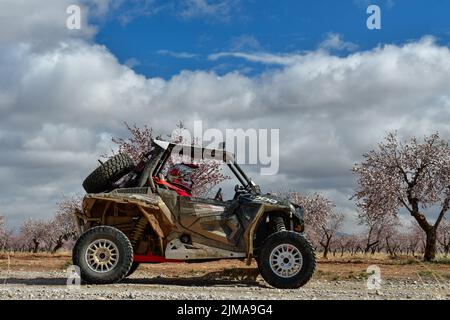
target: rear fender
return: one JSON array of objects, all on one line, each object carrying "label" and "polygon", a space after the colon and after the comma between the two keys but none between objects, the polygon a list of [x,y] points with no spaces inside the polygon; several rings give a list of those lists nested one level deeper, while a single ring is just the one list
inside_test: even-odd
[{"label": "rear fender", "polygon": [[[86,195],[83,201],[83,212],[77,214],[80,227],[84,231],[98,225],[107,225],[115,227],[125,233],[130,240],[133,240],[133,234],[135,231],[136,221],[143,217],[157,236],[161,247],[161,253],[163,250],[164,240],[173,228],[174,224],[171,212],[159,196],[154,194],[128,194],[111,192],[113,193],[95,194],[90,194]],[[144,223],[143,227],[148,225]]]}]

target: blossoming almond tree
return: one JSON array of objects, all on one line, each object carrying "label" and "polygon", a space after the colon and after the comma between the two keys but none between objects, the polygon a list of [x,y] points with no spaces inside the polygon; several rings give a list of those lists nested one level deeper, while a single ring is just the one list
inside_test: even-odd
[{"label": "blossoming almond tree", "polygon": [[289,197],[290,201],[304,207],[305,213],[305,226],[308,237],[310,239],[315,243],[323,248],[323,257],[326,258],[336,234],[342,226],[344,215],[334,211],[335,205],[328,199],[322,195],[317,193],[307,196],[303,196],[296,192],[290,192]]},{"label": "blossoming almond tree", "polygon": [[422,250],[422,252],[424,247],[425,247],[425,235],[423,231],[416,221],[413,221],[409,228],[408,232],[406,234],[406,239],[407,243],[406,244],[407,252],[405,253],[415,256],[416,252]]},{"label": "blossoming almond tree", "polygon": [[54,253],[63,246],[64,242],[73,239],[77,238],[77,232],[75,222],[75,213],[81,211],[82,198],[78,196],[74,196],[72,197],[66,197],[58,203],[58,209],[54,217],[50,222],[52,227],[52,231],[49,235],[49,244],[52,249],[48,250]]},{"label": "blossoming almond tree", "polygon": [[[396,133],[389,133],[383,142],[379,144],[377,149],[364,154],[364,160],[353,168],[354,173],[358,176],[358,184],[356,193],[357,205],[362,211],[374,216],[396,215],[401,208],[406,209],[426,234],[426,241],[424,257],[425,261],[434,260],[436,253],[437,230],[449,208],[450,202],[450,149],[447,141],[441,139],[438,133],[426,136],[421,143],[414,137],[407,143],[400,142]],[[433,224],[425,214],[425,210],[436,210],[436,219]]]},{"label": "blossoming almond tree", "polygon": [[332,211],[327,218],[326,223],[321,226],[322,230],[322,236],[319,242],[323,249],[323,257],[326,258],[331,247],[334,243],[331,241],[334,241],[336,237],[337,232],[341,229],[344,219],[344,215],[341,213]]},{"label": "blossoming almond tree", "polygon": [[8,238],[8,233],[6,229],[5,224],[4,218],[1,214],[0,216],[0,250],[4,250],[7,246]]},{"label": "blossoming almond tree", "polygon": [[373,214],[373,212],[365,210],[359,213],[358,217],[361,224],[366,227],[366,231],[363,236],[365,237],[364,250],[365,255],[370,252],[373,254],[378,250],[382,250],[385,244],[383,240],[387,238],[391,238],[391,234],[395,232],[395,227],[399,224],[398,218],[394,215],[383,215]]},{"label": "blossoming almond tree", "polygon": [[290,201],[294,203],[303,207],[305,212],[305,229],[316,232],[320,232],[321,226],[326,224],[327,216],[332,212],[334,208],[334,204],[328,199],[322,195],[317,193],[305,196],[300,194],[297,192],[290,192],[288,196]]},{"label": "blossoming almond tree", "polygon": [[50,224],[44,220],[40,219],[36,220],[32,218],[28,218],[28,219],[24,221],[20,229],[21,234],[26,241],[26,246],[27,244],[29,251],[30,249],[33,253],[37,253],[39,249],[46,241],[49,237],[49,233],[52,231],[49,228]]},{"label": "blossoming almond tree", "polygon": [[444,220],[441,224],[438,230],[438,241],[441,246],[442,246],[445,257],[447,257],[450,252],[450,221],[446,220]]},{"label": "blossoming almond tree", "polygon": [[406,238],[404,236],[400,231],[401,225],[399,219],[393,219],[391,223],[387,223],[382,230],[382,239],[384,243],[386,251],[391,257],[397,256],[397,251],[401,249],[406,242]]},{"label": "blossoming almond tree", "polygon": [[341,258],[343,256],[346,251],[352,255],[357,254],[358,250],[362,251],[362,247],[363,239],[360,234],[338,234],[336,237],[335,241],[335,245],[336,249],[340,251]]}]

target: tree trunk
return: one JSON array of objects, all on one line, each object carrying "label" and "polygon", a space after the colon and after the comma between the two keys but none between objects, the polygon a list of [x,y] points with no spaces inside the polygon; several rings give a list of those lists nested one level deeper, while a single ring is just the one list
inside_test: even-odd
[{"label": "tree trunk", "polygon": [[[331,240],[333,235],[326,232],[326,230],[324,230],[325,232],[324,236],[326,240],[324,244],[322,240],[321,242],[320,240],[320,245],[324,248],[323,257],[323,258],[327,259],[327,256],[330,248]],[[323,238],[321,239],[323,240]]]},{"label": "tree trunk", "polygon": [[63,243],[63,241],[58,240],[56,244],[53,248],[51,252],[52,254],[56,253],[56,251],[62,247]]},{"label": "tree trunk", "polygon": [[436,251],[437,233],[435,228],[431,227],[426,232],[426,240],[424,257],[424,261],[430,261],[434,260],[436,255]]},{"label": "tree trunk", "polygon": [[331,237],[326,237],[326,242],[324,243],[322,242],[320,243],[324,249],[323,254],[323,258],[327,259],[327,257],[329,250]]},{"label": "tree trunk", "polygon": [[38,252],[39,242],[34,239],[33,240],[34,245],[33,248],[33,253],[37,253]]},{"label": "tree trunk", "polygon": [[389,237],[386,237],[385,241],[386,245],[386,249],[387,253],[391,256],[393,256],[393,255],[389,242]]},{"label": "tree trunk", "polygon": [[327,259],[328,251],[328,247],[326,247],[324,248],[323,257],[325,259]]},{"label": "tree trunk", "polygon": [[373,248],[372,246],[371,253],[373,255],[376,253],[377,247],[378,246],[374,246]]}]

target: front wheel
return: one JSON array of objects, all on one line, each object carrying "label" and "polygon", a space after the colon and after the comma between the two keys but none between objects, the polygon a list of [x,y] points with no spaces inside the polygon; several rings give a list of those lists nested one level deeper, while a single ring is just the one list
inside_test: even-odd
[{"label": "front wheel", "polygon": [[300,233],[289,231],[283,231],[272,234],[264,243],[259,253],[258,260],[258,265],[261,275],[267,283],[277,288],[292,289],[298,288],[304,285],[310,280],[314,273],[316,265],[315,254],[311,245]]}]

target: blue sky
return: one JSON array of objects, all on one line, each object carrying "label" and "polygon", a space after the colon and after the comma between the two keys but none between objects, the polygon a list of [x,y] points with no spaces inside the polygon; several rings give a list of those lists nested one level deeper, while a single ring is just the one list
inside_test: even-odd
[{"label": "blue sky", "polygon": [[[439,43],[446,44],[450,42],[450,2],[443,0],[424,1],[390,0],[373,1],[361,0],[331,1],[321,0],[315,1],[275,0],[261,1],[231,1],[208,1],[210,5],[221,4],[228,7],[211,12],[191,12],[183,14],[184,7],[178,2],[148,1],[147,7],[142,1],[128,1],[118,6],[100,21],[96,42],[105,45],[123,63],[127,62],[136,71],[147,76],[169,78],[183,70],[213,70],[220,75],[233,70],[252,75],[270,67],[231,57],[224,57],[214,61],[208,60],[209,55],[219,52],[256,52],[285,53],[302,52],[316,49],[332,34],[339,34],[342,41],[356,45],[350,50],[336,50],[335,54],[342,55],[375,47],[382,43],[392,43],[399,44],[418,39],[425,35],[434,35]],[[369,30],[366,26],[367,15],[366,10],[369,4],[379,5],[382,11],[382,30]]]}]

